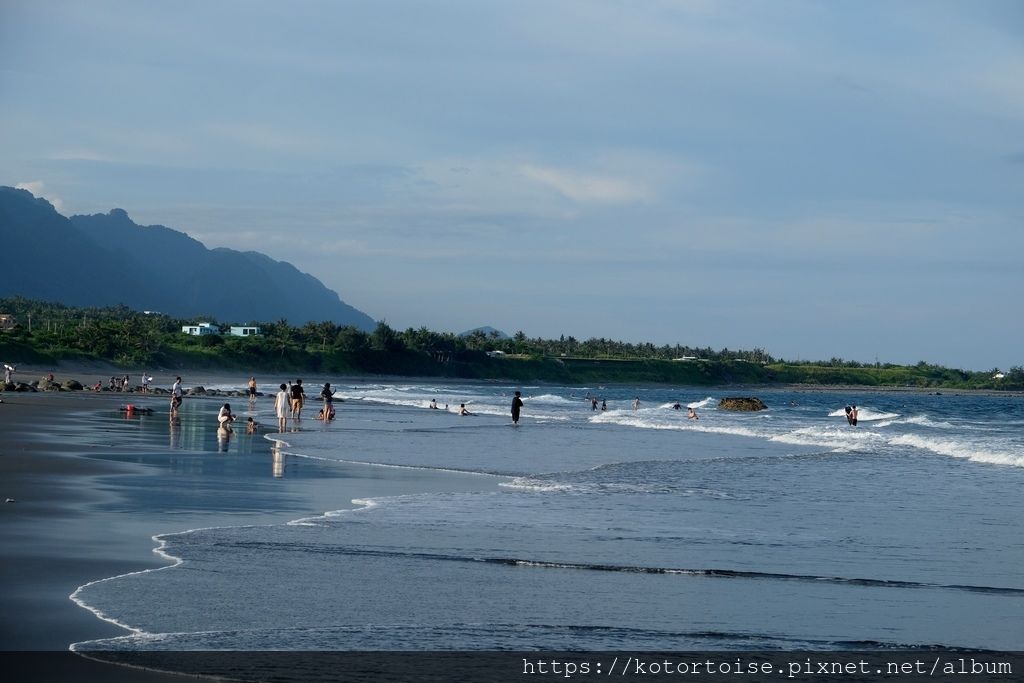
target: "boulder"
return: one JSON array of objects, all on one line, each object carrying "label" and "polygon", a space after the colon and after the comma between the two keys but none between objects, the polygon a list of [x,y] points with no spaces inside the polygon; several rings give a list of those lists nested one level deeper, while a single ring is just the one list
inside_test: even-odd
[{"label": "boulder", "polygon": [[767,405],[757,397],[728,397],[721,399],[718,409],[738,411],[755,411],[767,409]]},{"label": "boulder", "polygon": [[81,383],[76,380],[69,379],[64,381],[63,386],[66,390],[75,391],[79,391],[84,389],[84,387]]},{"label": "boulder", "polygon": [[206,395],[207,391],[204,387],[200,385],[189,389],[186,393],[189,395]]}]

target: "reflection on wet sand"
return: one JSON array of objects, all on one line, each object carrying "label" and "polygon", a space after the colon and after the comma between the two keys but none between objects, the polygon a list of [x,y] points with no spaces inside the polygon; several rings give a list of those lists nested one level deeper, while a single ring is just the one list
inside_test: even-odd
[{"label": "reflection on wet sand", "polygon": [[280,442],[274,441],[271,449],[272,457],[272,474],[274,478],[282,478],[284,475],[284,453],[281,451]]}]

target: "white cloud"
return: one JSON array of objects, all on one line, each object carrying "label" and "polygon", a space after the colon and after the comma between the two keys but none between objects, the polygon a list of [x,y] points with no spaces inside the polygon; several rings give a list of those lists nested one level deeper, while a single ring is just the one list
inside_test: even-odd
[{"label": "white cloud", "polygon": [[51,203],[58,212],[63,213],[63,203],[62,199],[58,197],[51,192],[46,190],[45,185],[43,181],[30,181],[26,182],[17,183],[15,188],[27,190],[37,197],[42,197]]},{"label": "white cloud", "polygon": [[581,203],[627,203],[650,200],[654,195],[653,191],[645,185],[632,180],[587,174],[534,165],[525,165],[520,167],[520,172],[526,177],[549,187],[568,198]]}]

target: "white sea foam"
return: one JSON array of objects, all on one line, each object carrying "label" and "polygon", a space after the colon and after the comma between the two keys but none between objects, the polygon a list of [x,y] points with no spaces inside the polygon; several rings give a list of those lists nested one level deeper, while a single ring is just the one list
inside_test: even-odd
[{"label": "white sea foam", "polygon": [[715,398],[710,396],[700,401],[694,402],[687,404],[687,407],[692,408],[704,408],[715,405],[717,402]]},{"label": "white sea foam", "polygon": [[771,441],[796,445],[821,446],[841,452],[865,449],[885,442],[875,433],[868,430],[859,430],[829,426],[812,426],[798,429],[770,437]]},{"label": "white sea foam", "polygon": [[891,445],[908,446],[929,451],[937,454],[990,464],[1024,467],[1024,454],[1021,450],[1003,447],[986,447],[980,448],[974,444],[970,444],[954,439],[943,439],[915,434],[904,434],[891,439],[887,442]]}]

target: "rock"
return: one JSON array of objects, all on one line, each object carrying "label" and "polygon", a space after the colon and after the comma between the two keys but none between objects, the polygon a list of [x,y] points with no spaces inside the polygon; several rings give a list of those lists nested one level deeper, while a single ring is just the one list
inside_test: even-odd
[{"label": "rock", "polygon": [[13,391],[20,392],[36,392],[37,390],[35,386],[23,382],[19,382],[14,385]]},{"label": "rock", "polygon": [[767,409],[767,405],[757,397],[728,397],[722,399],[718,405],[719,409],[738,411],[755,411]]},{"label": "rock", "polygon": [[206,395],[207,391],[204,387],[200,385],[189,389],[186,393],[189,395]]},{"label": "rock", "polygon": [[64,381],[63,386],[66,390],[75,391],[79,391],[84,389],[84,386],[76,380],[70,379]]}]

